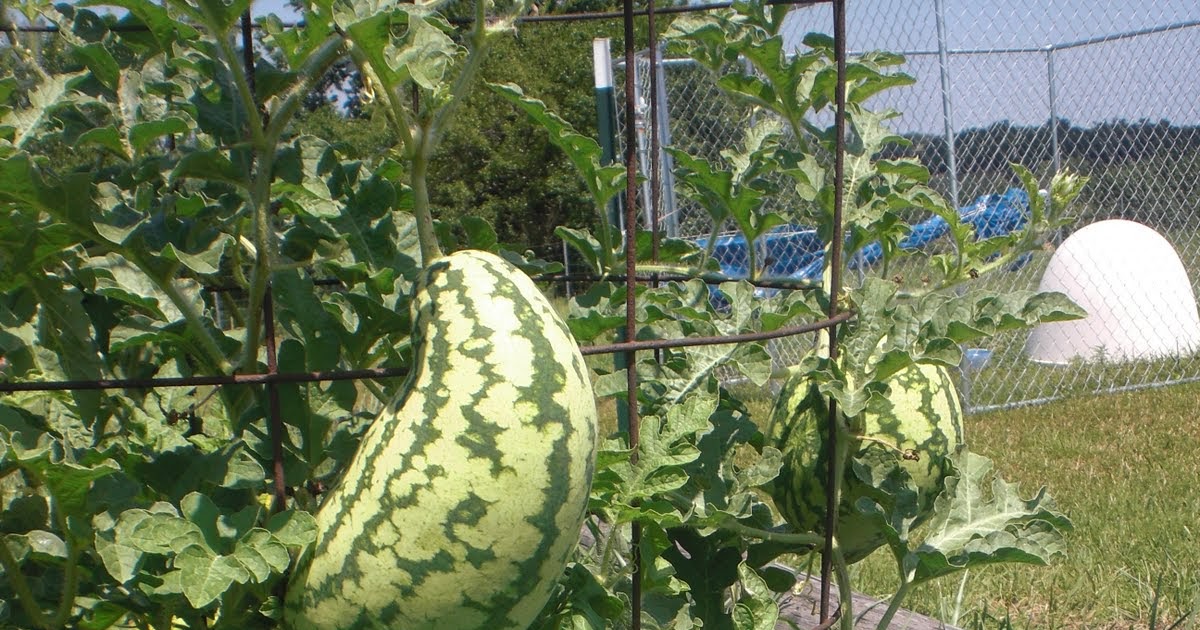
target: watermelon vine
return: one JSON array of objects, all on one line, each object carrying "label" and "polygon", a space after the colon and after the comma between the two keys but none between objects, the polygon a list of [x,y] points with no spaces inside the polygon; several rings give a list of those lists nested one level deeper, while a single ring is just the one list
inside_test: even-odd
[{"label": "watermelon vine", "polygon": [[[1062,295],[977,290],[972,281],[1042,247],[1084,182],[1065,173],[1049,182],[1044,200],[1030,171],[1014,168],[1032,200],[1026,230],[978,242],[913,161],[879,159],[882,146],[899,140],[864,100],[910,79],[894,71],[898,57],[876,52],[851,61],[848,249],[879,242],[884,264],[843,296],[856,318],[839,329],[841,358],[831,362],[818,345],[798,364],[781,370],[762,342],[686,347],[639,355],[639,391],[627,392],[624,372],[582,358],[579,344],[606,343],[625,322],[625,287],[605,280],[624,253],[605,222],[596,233],[566,225],[558,231],[600,277],[560,315],[525,272],[562,267],[501,250],[479,221],[465,227],[480,250],[452,251],[430,201],[429,158],[479,77],[489,46],[527,10],[518,2],[501,12],[482,0],[452,21],[429,4],[328,0],[304,1],[302,28],[264,17],[254,82],[231,38],[248,3],[119,0],[120,16],[39,0],[20,3],[24,16],[58,26],[59,65],[48,71],[45,49],[12,37],[0,99],[0,383],[176,378],[261,374],[273,360],[284,373],[407,368],[409,379],[279,383],[282,435],[266,421],[272,403],[260,387],[239,385],[11,392],[0,395],[0,628],[609,628],[628,624],[634,570],[627,532],[640,523],[643,627],[772,628],[796,575],[775,560],[802,558],[823,540],[818,499],[832,487],[844,487],[837,558],[844,593],[850,592],[847,564],[882,546],[896,558],[899,585],[888,618],[915,584],[1000,560],[1045,563],[1061,554],[1068,522],[1044,492],[1027,502],[995,477],[993,465],[962,448],[958,402],[947,372],[959,364],[962,344],[1021,327],[1081,315]],[[817,121],[835,99],[829,38],[812,34],[794,56],[782,52],[783,6],[748,2],[729,10],[676,19],[669,34],[675,51],[711,70],[717,85],[762,122],[714,163],[674,149],[681,186],[710,213],[715,230],[731,224],[751,245],[783,220],[813,225],[827,240],[832,231],[832,131]],[[822,319],[832,295],[812,281],[775,294],[722,275],[712,259],[711,247],[670,239],[641,268],[684,278],[635,290],[639,340],[771,331]],[[299,105],[326,68],[343,57],[355,63],[400,141],[383,154],[350,160],[338,143],[294,132]],[[600,212],[625,185],[621,167],[600,164],[598,146],[515,85],[491,87],[542,126],[571,158]],[[625,435],[598,436],[597,399],[637,396],[643,419],[636,455]],[[949,225],[949,246],[926,256],[898,247],[914,211],[941,216]],[[840,484],[823,479],[820,411],[829,398],[839,404]],[[263,334],[268,295],[280,341],[269,359]],[[765,414],[751,403],[780,382],[784,387]],[[772,194],[795,200],[788,214],[765,210]],[[749,277],[762,281],[766,262],[753,258]],[[289,487],[281,506],[270,490],[278,480]],[[639,257],[648,258],[650,235],[638,233]]]}]

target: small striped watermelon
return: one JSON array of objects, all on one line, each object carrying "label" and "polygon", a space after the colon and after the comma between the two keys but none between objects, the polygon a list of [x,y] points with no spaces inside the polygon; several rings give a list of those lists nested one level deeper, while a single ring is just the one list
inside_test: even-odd
[{"label": "small striped watermelon", "polygon": [[301,559],[289,586],[284,623],[291,630],[375,629],[492,629],[528,627],[543,608],[578,541],[595,463],[597,414],[587,368],[573,338],[547,299],[524,273],[492,254],[468,250],[440,258],[426,268],[413,292],[415,367],[398,402],[379,416],[366,433],[354,458],[317,513],[318,540]]},{"label": "small striped watermelon", "polygon": [[[936,497],[941,491],[950,466],[948,457],[964,444],[961,405],[951,376],[943,367],[919,364],[901,371],[888,380],[889,391],[885,411],[864,413],[864,436],[873,440],[857,439],[850,449],[850,457],[873,463],[889,463],[906,470],[917,486],[919,511],[913,527],[925,521],[931,514]],[[773,410],[768,435],[784,454],[784,465],[771,490],[777,506],[787,521],[800,531],[823,532],[827,483],[827,399],[799,373],[786,382]],[[884,501],[873,488],[859,480],[846,462],[837,534],[847,561],[858,562],[886,542],[878,528],[853,507],[858,498],[868,496]],[[903,457],[905,451],[918,457],[914,460]]]}]

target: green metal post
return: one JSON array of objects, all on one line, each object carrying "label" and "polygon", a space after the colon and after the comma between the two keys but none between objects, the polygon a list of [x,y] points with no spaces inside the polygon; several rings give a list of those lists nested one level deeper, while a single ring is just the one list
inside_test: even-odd
[{"label": "green metal post", "polygon": [[[613,83],[611,44],[610,38],[595,38],[593,42],[593,59],[595,94],[598,119],[598,139],[602,152],[601,158],[604,165],[613,163],[616,159],[616,101]],[[607,221],[619,230],[623,230],[623,218],[622,205],[618,194],[609,203],[607,210]],[[618,429],[627,433],[629,429],[628,411],[624,405],[617,405]],[[614,354],[614,365],[617,370],[626,369],[625,353],[619,352]],[[618,341],[624,341],[624,332],[622,328],[618,333]]]}]

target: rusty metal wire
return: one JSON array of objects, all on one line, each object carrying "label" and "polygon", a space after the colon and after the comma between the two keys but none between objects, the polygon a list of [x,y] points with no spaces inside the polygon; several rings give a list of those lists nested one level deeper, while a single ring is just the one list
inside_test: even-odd
[{"label": "rusty metal wire", "polygon": [[[613,12],[577,12],[554,14],[520,16],[514,21],[518,24],[529,24],[613,20],[622,19],[625,14],[623,10]],[[692,4],[655,8],[655,13],[662,15],[700,13],[731,8],[734,2],[714,2],[716,3]],[[0,33],[57,33],[61,29],[55,25],[22,25],[20,26],[0,26]],[[765,5],[811,6],[828,4],[833,0],[766,0]],[[149,30],[144,24],[113,24],[106,27],[112,32],[145,32]],[[283,28],[295,28],[305,26],[303,21],[281,22]],[[649,9],[632,10],[633,17],[644,17],[649,15]],[[457,25],[470,24],[470,19],[455,19],[450,22]],[[251,29],[259,30],[263,27],[257,23],[251,23]]]},{"label": "rusty metal wire", "polygon": [[777,330],[717,336],[634,341],[582,347],[580,352],[584,355],[614,354],[620,352],[657,350],[684,347],[695,347],[761,341],[814,332],[849,321],[854,315],[854,311],[843,311],[832,318],[806,324],[782,328]]},{"label": "rusty metal wire", "polygon": [[409,372],[409,368],[373,368],[367,369],[305,372],[301,373],[268,373],[175,377],[117,379],[71,380],[31,382],[0,382],[0,393],[47,391],[71,391],[137,389],[151,389],[175,387],[188,387],[308,383],[405,377]]},{"label": "rusty metal wire", "polygon": [[[832,273],[828,319],[771,331],[709,337],[632,341],[636,334],[635,287],[645,274],[637,273],[635,230],[626,230],[626,259],[624,280],[626,287],[626,322],[623,342],[580,348],[585,355],[622,353],[628,366],[636,365],[636,352],[641,351],[758,341],[828,330],[830,359],[837,358],[836,327],[853,317],[853,311],[839,312],[840,271],[845,140],[845,94],[839,88],[835,114],[837,141],[835,156],[835,202],[831,257]],[[153,388],[187,386],[265,385],[268,393],[275,496],[273,511],[284,508],[287,486],[283,468],[282,438],[284,430],[277,385],[286,382],[311,382],[393,377],[408,374],[406,368],[297,373],[279,373],[272,293],[269,288],[263,305],[267,370],[265,374],[21,383],[0,383],[0,392]],[[517,21],[525,23],[623,18],[626,68],[634,65],[634,16],[647,16],[652,20],[656,10],[652,4],[646,10],[634,11],[633,0],[625,0],[621,13],[589,13],[524,17]],[[836,487],[828,497],[826,546],[822,562],[821,623],[816,630],[827,630],[839,620],[841,608],[829,613],[830,558],[837,511]],[[769,0],[768,4],[811,5],[832,3],[834,10],[834,36],[839,86],[845,83],[845,0]],[[627,120],[625,165],[628,171],[626,197],[626,225],[637,225],[637,142],[634,121]],[[636,630],[641,628],[641,586],[640,525],[634,521],[631,544],[633,556],[631,627]],[[638,441],[637,370],[627,369],[629,444],[632,462],[636,464]],[[240,27],[248,80],[254,81],[252,32],[255,28],[248,11],[242,15]],[[731,2],[657,9],[661,13],[699,12],[731,7]],[[0,32],[58,32],[57,26],[4,26]],[[631,118],[635,110],[632,72],[626,74],[626,116]],[[111,30],[142,30],[142,25],[110,25]],[[652,273],[651,281],[686,278]],[[836,404],[830,399],[829,420],[832,426],[836,418]],[[237,290],[231,287],[211,287],[210,291]],[[796,288],[793,283],[781,282],[779,288]],[[655,47],[654,33],[651,27],[651,51]],[[831,453],[837,444],[831,439],[829,446]],[[660,61],[652,53],[652,64]],[[653,237],[657,243],[657,221]]]},{"label": "rusty metal wire", "polygon": [[[844,241],[843,216],[845,193],[846,110],[846,15],[845,0],[833,0],[833,31],[837,84],[835,101],[834,202],[830,258],[829,317],[832,321],[838,314],[838,300],[842,285],[842,252]],[[831,591],[830,578],[833,572],[833,561],[834,544],[840,500],[840,485],[832,480],[839,479],[837,448],[838,421],[837,403],[833,397],[828,398],[827,480],[831,480],[826,497],[825,531],[826,539],[822,555],[821,570],[820,619],[826,623],[830,618],[829,610]],[[837,361],[839,350],[835,323],[828,328],[830,361]]]}]

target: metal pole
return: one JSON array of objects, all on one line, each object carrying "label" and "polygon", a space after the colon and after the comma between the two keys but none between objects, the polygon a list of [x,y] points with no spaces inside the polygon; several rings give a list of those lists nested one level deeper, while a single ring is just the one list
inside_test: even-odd
[{"label": "metal pole", "polygon": [[[673,171],[673,160],[670,154],[660,150],[659,155],[661,163],[661,193],[663,226],[666,236],[673,238],[679,237],[679,220],[676,204]],[[657,93],[653,95],[656,100],[657,125],[659,133],[660,146],[665,147],[671,146],[670,122],[664,65],[659,59],[654,59],[651,64],[657,78],[656,85]]]},{"label": "metal pole", "polygon": [[[613,81],[611,42],[610,38],[595,38],[593,42],[593,60],[596,102],[597,102],[599,143],[601,147],[601,160],[604,165],[614,163],[616,155],[616,103]],[[624,214],[619,194],[609,202],[607,210],[607,219],[611,225],[616,226],[623,234],[624,228]],[[617,419],[619,430],[629,431],[629,418],[626,406],[617,405]],[[616,353],[614,357],[614,366],[617,371],[627,368],[627,359],[625,353]],[[624,329],[618,331],[618,341],[626,341]],[[626,67],[626,73],[633,72],[632,68]]]},{"label": "metal pole", "polygon": [[[835,58],[837,76],[834,117],[835,140],[834,155],[834,202],[831,239],[829,251],[829,320],[839,316],[840,305],[838,297],[842,289],[842,281],[844,232],[843,219],[845,191],[847,117],[846,112],[847,63],[846,0],[833,0],[833,23]],[[830,620],[831,577],[834,570],[833,545],[836,536],[841,487],[835,480],[840,479],[836,467],[838,463],[838,409],[836,399],[830,397],[828,401],[828,452],[826,478],[830,481],[826,497],[825,532],[826,538],[821,560],[820,621],[824,623]],[[840,357],[836,325],[828,327],[828,355],[830,361],[836,363]],[[848,584],[843,582],[839,584],[841,595],[847,595]],[[848,610],[842,614],[850,615]]]},{"label": "metal pole", "polygon": [[[634,97],[632,101],[636,104],[635,117],[635,127],[638,149],[640,170],[645,176],[641,189],[643,207],[642,212],[644,224],[647,230],[653,230],[656,226],[654,225],[652,201],[653,197],[652,190],[652,162],[650,143],[649,119],[647,112],[650,108],[650,99],[645,96],[642,81],[641,61],[636,61],[632,69],[626,69],[633,72]],[[652,73],[654,62],[651,58],[648,62]]]},{"label": "metal pole", "polygon": [[939,64],[942,96],[944,131],[947,148],[947,168],[950,175],[950,199],[954,208],[959,208],[959,186],[957,169],[955,131],[953,112],[952,84],[949,67],[948,39],[945,18],[944,0],[934,0],[935,6]]},{"label": "metal pole", "polygon": [[[616,102],[613,81],[611,42],[610,38],[594,38],[593,43],[593,60],[595,89],[598,117],[598,132],[601,149],[601,160],[604,165],[612,164],[616,157]],[[616,194],[609,204],[607,210],[607,219],[611,225],[616,226],[623,234],[625,222],[620,196]],[[619,431],[628,431],[630,426],[627,406],[617,405],[617,419]],[[614,366],[617,371],[627,368],[627,357],[625,353],[616,353],[614,357]],[[618,341],[626,341],[625,332],[623,328],[617,332]],[[634,70],[627,63],[626,74],[630,73]]]},{"label": "metal pole", "polygon": [[1058,133],[1058,117],[1055,61],[1055,49],[1047,46],[1046,55],[1050,124],[1053,170],[1056,175],[1061,169],[1061,160]]},{"label": "metal pole", "polygon": [[[570,278],[570,274],[571,274],[569,250],[567,241],[564,238],[561,242],[564,268],[564,273],[567,278]],[[565,293],[568,300],[573,297],[572,286],[570,279],[565,281]]]},{"label": "metal pole", "polygon": [[[616,102],[614,88],[611,49],[611,40],[607,38],[595,38],[593,42],[593,59],[595,94],[598,119],[598,140],[602,150],[601,159],[603,165],[612,164],[616,158]],[[611,224],[623,230],[623,215],[619,198],[615,195],[608,206],[608,219]]]}]

